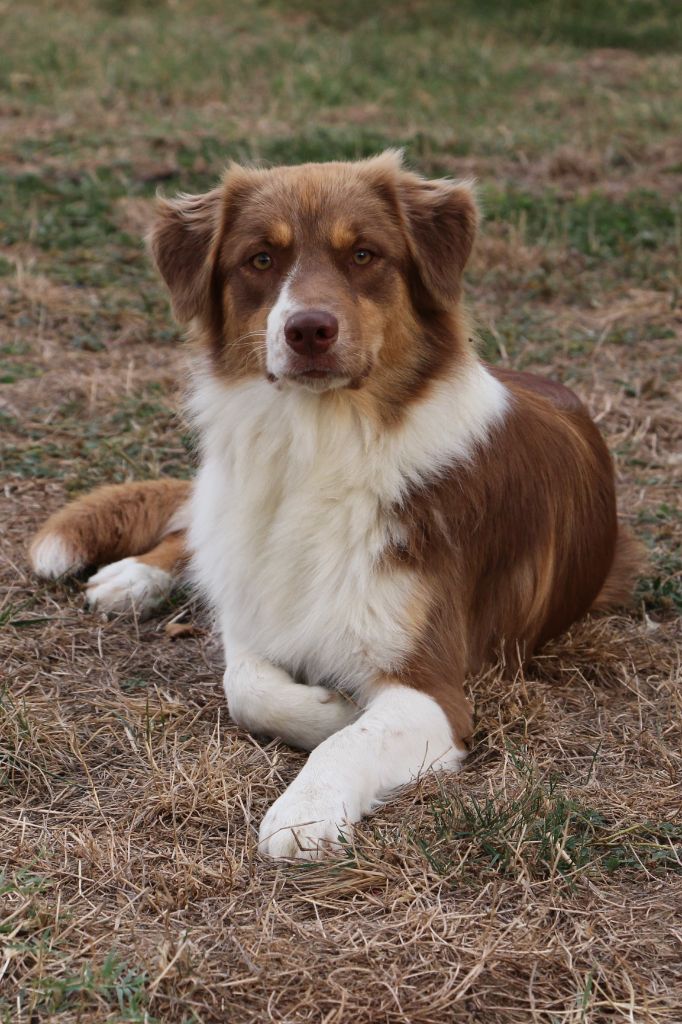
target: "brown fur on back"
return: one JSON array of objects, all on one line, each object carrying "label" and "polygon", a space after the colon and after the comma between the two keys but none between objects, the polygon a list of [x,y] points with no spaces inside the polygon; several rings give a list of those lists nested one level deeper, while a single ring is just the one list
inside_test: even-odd
[{"label": "brown fur on back", "polygon": [[[631,605],[635,581],[644,569],[646,558],[645,548],[623,524],[619,522],[611,567],[602,588],[590,607],[594,610],[606,610]],[[525,372],[514,371],[498,367],[489,368],[503,383],[543,395],[558,409],[582,412],[585,418],[590,416],[584,405],[574,392],[560,382]]]},{"label": "brown fur on back", "polygon": [[447,709],[459,735],[465,737],[471,733],[471,714],[460,685],[465,677],[499,655],[502,648],[512,660],[528,657],[537,646],[562,632],[593,605],[613,564],[616,530],[615,490],[610,456],[598,430],[579,400],[562,385],[506,370],[495,372],[511,392],[513,404],[502,426],[470,464],[455,467],[410,497],[408,518],[409,543],[394,557],[418,570],[428,580],[432,593],[429,615],[414,655],[405,668],[405,676],[416,686],[432,694]]}]

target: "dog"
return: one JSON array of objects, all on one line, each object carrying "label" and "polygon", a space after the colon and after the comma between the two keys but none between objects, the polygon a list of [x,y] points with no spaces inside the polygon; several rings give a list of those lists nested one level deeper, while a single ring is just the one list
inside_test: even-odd
[{"label": "dog", "polygon": [[243,728],[313,752],[299,775],[268,811],[260,825],[259,849],[270,857],[314,859],[325,856],[379,803],[428,771],[456,771],[465,757],[474,726],[464,681],[501,654],[523,659],[589,611],[627,602],[638,565],[637,542],[617,524],[613,463],[598,429],[577,396],[557,382],[484,364],[476,354],[462,301],[462,275],[476,235],[478,213],[471,183],[426,179],[405,169],[399,153],[389,151],[368,160],[259,169],[230,164],[219,186],[206,194],[159,201],[149,244],[179,322],[188,325],[194,364],[190,406],[202,457],[195,482],[161,481],[105,487],[59,511],[41,530],[30,549],[33,567],[43,578],[104,564],[87,585],[88,600],[94,608],[151,610],[164,600],[186,561],[215,614],[226,654],[224,685],[231,718]]}]

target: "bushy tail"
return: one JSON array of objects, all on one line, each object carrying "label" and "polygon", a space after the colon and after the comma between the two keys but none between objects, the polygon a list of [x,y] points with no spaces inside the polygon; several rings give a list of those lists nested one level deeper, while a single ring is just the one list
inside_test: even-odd
[{"label": "bushy tail", "polygon": [[637,579],[646,568],[646,550],[643,544],[626,528],[619,524],[616,546],[613,563],[602,588],[592,606],[592,610],[607,610],[632,605],[634,585]]},{"label": "bushy tail", "polygon": [[190,481],[160,480],[104,486],[72,502],[51,516],[33,540],[30,549],[30,558],[34,571],[43,578],[56,578],[67,573],[74,573],[88,566],[96,566],[147,552],[158,543],[169,530],[182,528],[182,509],[190,496]]}]

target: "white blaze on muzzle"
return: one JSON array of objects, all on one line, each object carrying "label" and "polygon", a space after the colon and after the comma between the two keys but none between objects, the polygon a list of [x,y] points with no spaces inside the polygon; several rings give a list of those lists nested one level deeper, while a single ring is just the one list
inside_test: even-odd
[{"label": "white blaze on muzzle", "polygon": [[[345,386],[350,378],[350,374],[337,372],[338,360],[344,355],[344,342],[337,332],[339,325],[335,314],[324,300],[310,308],[310,302],[301,302],[294,293],[295,267],[283,283],[278,297],[268,316],[266,326],[266,369],[269,376],[276,381],[292,380],[315,391]],[[315,329],[315,316],[319,317],[318,340],[313,336],[306,339],[306,332]],[[300,316],[302,333],[296,334],[296,326],[290,321]],[[315,378],[308,372],[318,368],[323,377]]]},{"label": "white blaze on muzzle", "polygon": [[266,360],[268,373],[278,378],[286,373],[290,359],[290,351],[286,342],[284,328],[288,318],[301,308],[291,294],[291,285],[292,273],[284,281],[278,297],[268,316],[266,326]]}]

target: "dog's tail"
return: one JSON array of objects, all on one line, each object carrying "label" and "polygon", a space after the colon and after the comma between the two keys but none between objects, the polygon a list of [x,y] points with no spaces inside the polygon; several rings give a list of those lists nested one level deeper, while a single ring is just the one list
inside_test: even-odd
[{"label": "dog's tail", "polygon": [[619,524],[614,558],[607,577],[600,592],[592,605],[592,610],[603,611],[631,605],[633,600],[633,591],[636,580],[646,569],[646,550],[643,544],[626,528]]},{"label": "dog's tail", "polygon": [[51,516],[33,540],[30,549],[30,559],[34,571],[43,578],[53,579],[88,567],[110,563],[126,557],[144,554],[157,545],[168,532],[185,528],[183,509],[190,495],[190,481],[160,480],[104,486],[70,503]]}]

